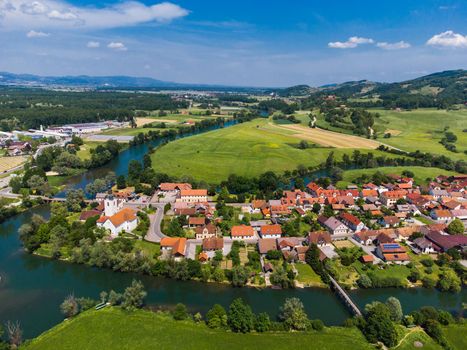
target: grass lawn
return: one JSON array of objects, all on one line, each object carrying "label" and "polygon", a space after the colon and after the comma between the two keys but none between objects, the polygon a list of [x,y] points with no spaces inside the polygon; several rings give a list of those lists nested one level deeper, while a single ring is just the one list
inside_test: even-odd
[{"label": "grass lawn", "polygon": [[382,269],[378,268],[374,270],[367,270],[366,273],[370,276],[374,276],[381,279],[388,278],[395,278],[399,279],[402,283],[403,286],[408,284],[407,278],[409,275],[411,270],[407,267],[403,265],[386,265],[386,268]]},{"label": "grass lawn", "polygon": [[90,150],[95,148],[99,145],[103,145],[103,143],[102,142],[88,141],[84,141],[84,144],[80,146],[80,150],[76,153],[78,157],[82,160],[89,159],[91,158],[91,155]]},{"label": "grass lawn", "polygon": [[[389,132],[393,135],[387,139],[379,138],[382,142],[407,151],[415,151],[417,150],[439,154],[443,154],[453,159],[465,159],[465,154],[463,153],[467,148],[467,133],[463,132],[467,125],[467,110],[451,111],[432,109],[416,109],[418,110],[400,112],[385,110],[371,110],[374,112],[378,112],[382,117],[375,119],[375,129],[382,133]],[[454,153],[447,150],[439,142],[444,135],[443,131],[445,127],[449,127],[449,131],[453,132],[458,139],[455,145],[460,153]]]},{"label": "grass lawn", "polygon": [[453,348],[458,350],[467,349],[467,324],[461,325],[456,324],[443,327],[444,334],[449,343],[453,346]]},{"label": "grass lawn", "polygon": [[84,313],[72,320],[66,321],[46,332],[22,348],[28,350],[60,349],[64,350],[77,349],[81,350],[92,349],[151,349],[178,350],[220,349],[224,350],[235,349],[290,349],[297,348],[331,350],[374,349],[371,345],[367,343],[363,336],[357,329],[343,328],[328,328],[321,332],[293,333],[238,334],[219,330],[208,329],[204,324],[197,324],[192,321],[175,321],[166,315],[154,313],[147,311],[138,311],[131,313],[126,313],[116,308],[106,308],[99,311],[92,310]]},{"label": "grass lawn", "polygon": [[135,241],[135,249],[140,250],[144,252],[146,256],[153,258],[155,255],[159,255],[160,253],[160,244],[156,243],[154,243],[142,240],[139,240]]},{"label": "grass lawn", "polygon": [[[294,170],[298,165],[315,166],[325,161],[329,153],[333,151],[337,159],[341,159],[344,153],[351,154],[354,149],[344,149],[316,147],[303,150],[297,148],[301,139],[291,136],[295,132],[268,125],[269,119],[257,119],[253,121],[171,142],[160,148],[152,154],[152,164],[156,171],[179,177],[190,175],[195,179],[215,183],[225,180],[231,174],[235,174],[250,177],[255,177],[269,170],[276,172],[282,172],[286,170]],[[389,156],[389,154],[367,149],[361,151],[365,153],[371,152],[378,156],[382,154]]]},{"label": "grass lawn", "polygon": [[298,272],[298,274],[297,278],[298,282],[302,283],[306,286],[316,287],[320,287],[325,286],[321,279],[308,264],[304,264],[298,263],[294,265],[296,266],[295,267]]},{"label": "grass lawn", "polygon": [[403,333],[406,333],[401,335],[401,341],[399,345],[392,349],[399,350],[411,350],[420,349],[415,346],[413,342],[419,342],[423,344],[423,348],[422,346],[421,349],[428,350],[440,350],[443,348],[438,344],[420,328],[419,327],[408,330],[404,329]]},{"label": "grass lawn", "polygon": [[419,184],[425,184],[427,178],[433,178],[439,175],[453,175],[457,174],[456,172],[444,170],[439,168],[416,166],[405,166],[401,167],[380,167],[368,169],[360,169],[350,170],[344,171],[343,176],[343,180],[338,182],[338,187],[345,188],[349,184],[353,182],[357,178],[363,175],[371,175],[378,171],[384,174],[394,174],[401,175],[403,171],[407,170],[412,171],[415,175],[414,180]]},{"label": "grass lawn", "polygon": [[[140,133],[147,133],[152,130],[153,131],[161,131],[170,129],[169,127],[162,129],[164,128],[147,128],[139,127],[137,128],[128,128],[110,129],[101,133],[101,134],[105,135],[120,136],[135,136],[139,134]],[[170,125],[169,123],[168,126]]]}]

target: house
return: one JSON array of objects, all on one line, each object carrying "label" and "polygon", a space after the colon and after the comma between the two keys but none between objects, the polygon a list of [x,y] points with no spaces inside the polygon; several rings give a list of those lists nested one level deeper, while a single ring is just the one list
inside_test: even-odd
[{"label": "house", "polygon": [[217,235],[217,230],[216,226],[211,223],[206,224],[208,225],[199,226],[195,228],[195,235],[196,239],[204,239],[214,237]]},{"label": "house", "polygon": [[251,239],[255,237],[253,227],[248,225],[236,225],[238,226],[233,226],[231,229],[231,238],[234,240],[240,240]]},{"label": "house", "polygon": [[432,242],[424,237],[418,237],[420,238],[416,238],[413,242],[414,247],[423,254],[428,254],[435,253],[435,250]]},{"label": "house", "polygon": [[459,209],[457,210],[452,210],[451,212],[452,216],[461,220],[467,220],[467,209]]},{"label": "house", "polygon": [[409,262],[410,258],[405,249],[397,243],[383,243],[379,244],[376,250],[376,254],[383,260],[389,263],[404,264]]},{"label": "house", "polygon": [[361,231],[357,233],[354,234],[353,237],[355,240],[361,244],[365,245],[369,245],[373,244],[373,241],[375,241],[379,234],[379,232],[374,230],[368,230],[366,231]]},{"label": "house", "polygon": [[158,187],[161,192],[178,192],[182,190],[191,190],[192,188],[191,184],[187,183],[161,183]]},{"label": "house", "polygon": [[365,226],[363,222],[358,218],[350,213],[344,212],[345,213],[341,213],[339,217],[343,223],[349,227],[352,231],[357,232],[361,231]]},{"label": "house", "polygon": [[329,217],[323,224],[326,229],[333,235],[344,235],[348,234],[348,229],[346,225],[345,225],[334,217]]},{"label": "house", "polygon": [[188,220],[188,225],[190,228],[194,228],[206,225],[207,221],[205,217],[189,217]]},{"label": "house", "polygon": [[360,259],[361,262],[365,264],[371,264],[369,263],[373,264],[374,263],[374,259],[373,255],[362,255]]},{"label": "house", "polygon": [[280,225],[276,224],[272,225],[265,225],[261,226],[260,230],[260,234],[262,238],[272,238],[276,239],[281,237],[282,235],[282,230]]},{"label": "house", "polygon": [[259,253],[263,255],[268,254],[266,253],[273,250],[277,250],[277,244],[276,239],[267,238],[265,239],[262,238],[258,240],[258,249]]},{"label": "house", "polygon": [[450,211],[448,210],[436,209],[431,211],[430,215],[432,219],[439,223],[448,223],[452,221],[453,219],[453,217]]},{"label": "house", "polygon": [[202,263],[203,263],[207,262],[209,258],[207,254],[203,251],[198,255],[198,260]]},{"label": "house", "polygon": [[208,201],[207,190],[205,189],[183,189],[181,190],[180,191],[180,198],[179,198],[181,202],[192,203],[202,202],[206,202]]},{"label": "house", "polygon": [[331,246],[332,242],[330,234],[326,231],[317,231],[313,232],[310,232],[307,238],[307,241],[308,245],[312,244],[312,243],[317,245],[318,247],[327,246]]},{"label": "house", "polygon": [[400,219],[396,216],[383,216],[379,221],[380,225],[385,228],[394,227],[396,227],[398,224],[399,226]]},{"label": "house", "polygon": [[16,156],[28,153],[32,148],[31,144],[29,142],[21,141],[15,141],[10,143],[7,150],[9,156]]},{"label": "house", "polygon": [[221,237],[212,237],[208,238],[204,238],[202,242],[202,247],[203,251],[211,251],[222,250],[224,246],[224,239]]},{"label": "house", "polygon": [[160,242],[160,246],[164,256],[165,253],[166,257],[173,257],[176,261],[181,259],[185,257],[186,243],[187,239],[184,237],[163,237]]},{"label": "house", "polygon": [[133,209],[128,208],[124,208],[113,215],[109,216],[104,215],[99,218],[96,223],[97,227],[102,227],[110,231],[112,237],[116,237],[119,233],[123,231],[130,232],[136,228],[138,224],[138,219],[136,213]]},{"label": "house", "polygon": [[463,235],[454,235],[442,234],[436,231],[430,231],[424,236],[429,240],[434,243],[434,248],[436,251],[445,252],[451,248],[455,248],[463,250],[467,245],[467,236]]},{"label": "house", "polygon": [[392,207],[396,204],[397,200],[405,198],[405,197],[407,193],[405,190],[396,190],[392,191],[387,191],[383,192],[380,196],[380,199],[383,205],[387,207]]}]

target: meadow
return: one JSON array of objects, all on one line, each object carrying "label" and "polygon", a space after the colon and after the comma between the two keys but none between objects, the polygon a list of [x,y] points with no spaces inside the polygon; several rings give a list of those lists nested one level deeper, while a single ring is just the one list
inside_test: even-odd
[{"label": "meadow", "polygon": [[[255,177],[269,170],[279,173],[288,170],[294,170],[298,165],[302,165],[314,167],[325,161],[330,152],[334,152],[336,159],[341,159],[343,154],[351,154],[353,149],[348,148],[344,149],[325,147],[317,145],[306,149],[298,149],[300,138],[295,137],[296,132],[292,130],[285,130],[269,123],[268,119],[257,119],[253,121],[171,142],[157,150],[152,156],[152,164],[156,171],[179,177],[190,176],[197,180],[218,183],[226,179],[231,174],[235,174],[250,177]],[[364,153],[372,152],[378,156],[383,154],[387,156],[391,155],[376,150],[360,149]]]},{"label": "meadow", "polygon": [[128,313],[115,308],[106,308],[99,311],[88,311],[71,320],[65,321],[21,348],[28,350],[59,349],[63,350],[76,349],[84,350],[89,349],[162,349],[166,350],[177,349],[195,350],[202,349],[272,349],[313,348],[326,350],[343,349],[372,349],[358,329],[333,327],[325,329],[321,332],[291,333],[278,332],[274,333],[254,333],[240,334],[219,330],[210,329],[203,324],[197,324],[192,321],[175,321],[167,315],[145,311],[139,311]]},{"label": "meadow", "polygon": [[[375,129],[381,133],[392,133],[390,138],[379,139],[384,143],[407,151],[414,151],[418,150],[438,154],[443,154],[453,159],[466,159],[466,155],[463,153],[467,148],[467,133],[462,130],[467,129],[467,110],[451,111],[431,109],[416,109],[418,110],[407,111],[373,110],[382,116],[375,120]],[[457,141],[455,144],[459,152],[455,153],[447,150],[439,142],[444,136],[444,128],[446,127],[457,136]]]}]

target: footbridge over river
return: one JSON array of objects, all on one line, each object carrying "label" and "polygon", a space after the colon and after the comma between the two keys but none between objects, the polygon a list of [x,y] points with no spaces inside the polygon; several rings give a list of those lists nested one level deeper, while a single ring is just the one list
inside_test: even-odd
[{"label": "footbridge over river", "polygon": [[362,314],[360,310],[356,304],[353,301],[348,294],[337,282],[333,277],[329,276],[333,290],[336,292],[341,299],[354,315],[358,316],[362,316]]}]

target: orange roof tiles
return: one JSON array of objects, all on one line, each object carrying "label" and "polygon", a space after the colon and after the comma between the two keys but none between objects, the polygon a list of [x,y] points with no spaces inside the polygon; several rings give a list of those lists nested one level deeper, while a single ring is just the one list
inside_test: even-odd
[{"label": "orange roof tiles", "polygon": [[234,237],[243,237],[241,236],[253,237],[254,235],[254,230],[252,226],[242,225],[236,225],[238,226],[233,226],[231,230],[231,236]]},{"label": "orange roof tiles", "polygon": [[207,190],[205,189],[185,189],[180,191],[181,196],[207,196]]},{"label": "orange roof tiles", "polygon": [[181,255],[185,256],[186,241],[188,240],[184,237],[165,237],[161,239],[160,244],[161,247],[171,247],[172,249],[173,254]]}]

